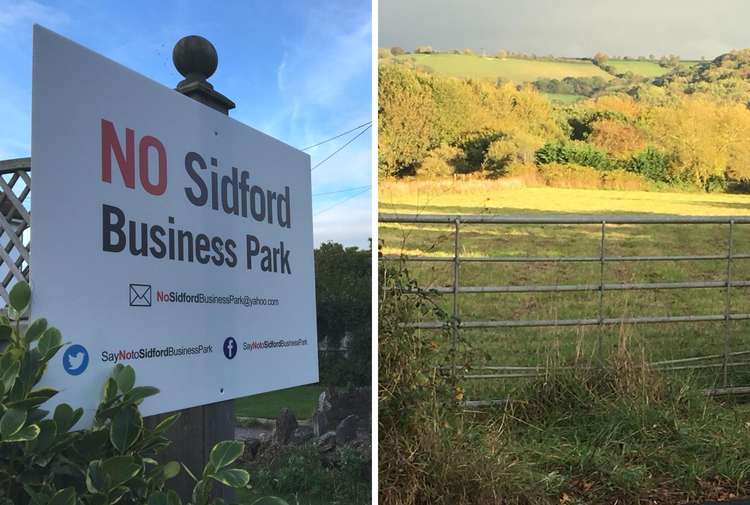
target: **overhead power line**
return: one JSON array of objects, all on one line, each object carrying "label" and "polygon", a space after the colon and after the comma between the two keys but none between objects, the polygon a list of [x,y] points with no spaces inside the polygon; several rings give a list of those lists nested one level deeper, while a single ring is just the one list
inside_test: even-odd
[{"label": "overhead power line", "polygon": [[313,197],[340,193],[348,192],[357,190],[366,189],[370,188],[370,184],[366,186],[354,187],[338,190],[320,193],[314,194],[312,195]]},{"label": "overhead power line", "polygon": [[351,139],[344,144],[328,156],[318,163],[311,168],[311,171],[313,171],[325,162],[332,158],[332,157],[345,148],[355,140],[369,130],[372,124],[370,124]]},{"label": "overhead power line", "polygon": [[369,121],[356,127],[339,134],[310,146],[306,147],[300,150],[305,151],[326,143],[341,137],[347,134],[355,131],[365,126],[371,125],[373,121]]},{"label": "overhead power line", "polygon": [[365,193],[371,189],[368,186],[367,188],[338,202],[315,213],[314,216],[316,216],[328,211],[344,203]]}]

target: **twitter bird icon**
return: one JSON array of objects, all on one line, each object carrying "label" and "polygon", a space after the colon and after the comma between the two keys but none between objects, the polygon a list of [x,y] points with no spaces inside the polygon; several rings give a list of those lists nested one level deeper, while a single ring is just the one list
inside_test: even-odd
[{"label": "twitter bird icon", "polygon": [[62,361],[63,359],[63,367],[68,374],[76,376],[79,375],[85,371],[89,362],[89,356],[87,350],[82,345],[74,344],[67,348],[63,354]]}]

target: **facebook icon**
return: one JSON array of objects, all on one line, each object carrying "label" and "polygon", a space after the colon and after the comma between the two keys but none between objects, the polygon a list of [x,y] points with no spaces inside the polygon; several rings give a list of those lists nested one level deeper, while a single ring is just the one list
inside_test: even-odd
[{"label": "facebook icon", "polygon": [[223,348],[223,352],[226,358],[231,360],[236,356],[237,352],[237,345],[235,340],[233,337],[229,337],[224,341]]}]

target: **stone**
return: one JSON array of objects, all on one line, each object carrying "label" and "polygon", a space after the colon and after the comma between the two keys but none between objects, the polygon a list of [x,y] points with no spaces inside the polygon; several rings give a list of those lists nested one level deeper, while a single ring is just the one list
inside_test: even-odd
[{"label": "stone", "polygon": [[245,443],[247,449],[247,453],[250,459],[254,459],[257,455],[261,447],[261,440],[257,438],[246,438]]},{"label": "stone", "polygon": [[275,425],[274,438],[276,442],[282,445],[288,444],[293,433],[298,426],[298,423],[294,413],[287,408],[283,408],[277,417]]},{"label": "stone", "polygon": [[313,432],[315,437],[320,437],[328,431],[328,427],[329,423],[327,414],[322,411],[316,411],[313,415],[311,420]]},{"label": "stone", "polygon": [[332,409],[331,394],[327,390],[322,392],[319,396],[318,402],[318,406],[317,410],[321,412],[327,412]]},{"label": "stone", "polygon": [[300,426],[295,429],[290,438],[290,443],[297,445],[302,445],[307,441],[313,438],[314,434],[313,432],[313,428],[309,426]]},{"label": "stone", "polygon": [[317,443],[321,451],[329,450],[335,448],[336,444],[336,432],[332,431],[328,431],[318,438]]},{"label": "stone", "polygon": [[[330,388],[319,395],[317,411],[325,413],[328,426],[333,427],[342,420],[349,415],[355,414],[361,419],[367,419],[371,413],[371,388],[359,388],[351,390],[340,391]],[[321,429],[321,434],[325,431]]]},{"label": "stone", "polygon": [[349,415],[342,420],[338,425],[336,429],[336,445],[343,445],[355,439],[357,435],[357,428],[359,421],[358,415]]}]

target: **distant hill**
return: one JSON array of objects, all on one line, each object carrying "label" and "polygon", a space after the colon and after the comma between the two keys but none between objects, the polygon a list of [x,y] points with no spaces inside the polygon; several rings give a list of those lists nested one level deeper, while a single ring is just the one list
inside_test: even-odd
[{"label": "distant hill", "polygon": [[656,80],[656,84],[662,86],[678,86],[688,93],[706,92],[738,101],[749,103],[750,95],[750,48],[732,51],[721,55],[710,61],[704,62],[699,62],[689,66],[680,66],[670,73]]},{"label": "distant hill", "polygon": [[463,78],[473,78],[509,81],[519,83],[532,82],[539,79],[562,79],[566,77],[600,77],[606,81],[614,77],[587,60],[543,60],[485,57],[474,55],[437,53],[439,54],[406,54],[380,61],[386,63],[390,60],[398,61],[440,74]]},{"label": "distant hill", "polygon": [[671,69],[663,67],[654,61],[633,60],[611,59],[606,63],[613,67],[617,73],[623,73],[630,72],[636,75],[649,78],[653,78],[662,76],[668,73]]},{"label": "distant hill", "polygon": [[690,65],[675,72],[672,78],[679,80],[680,77],[685,77],[687,81],[692,83],[701,82],[714,82],[729,79],[737,79],[746,80],[750,79],[750,49],[741,49],[732,51],[721,55],[710,61],[704,62],[694,62]]}]

